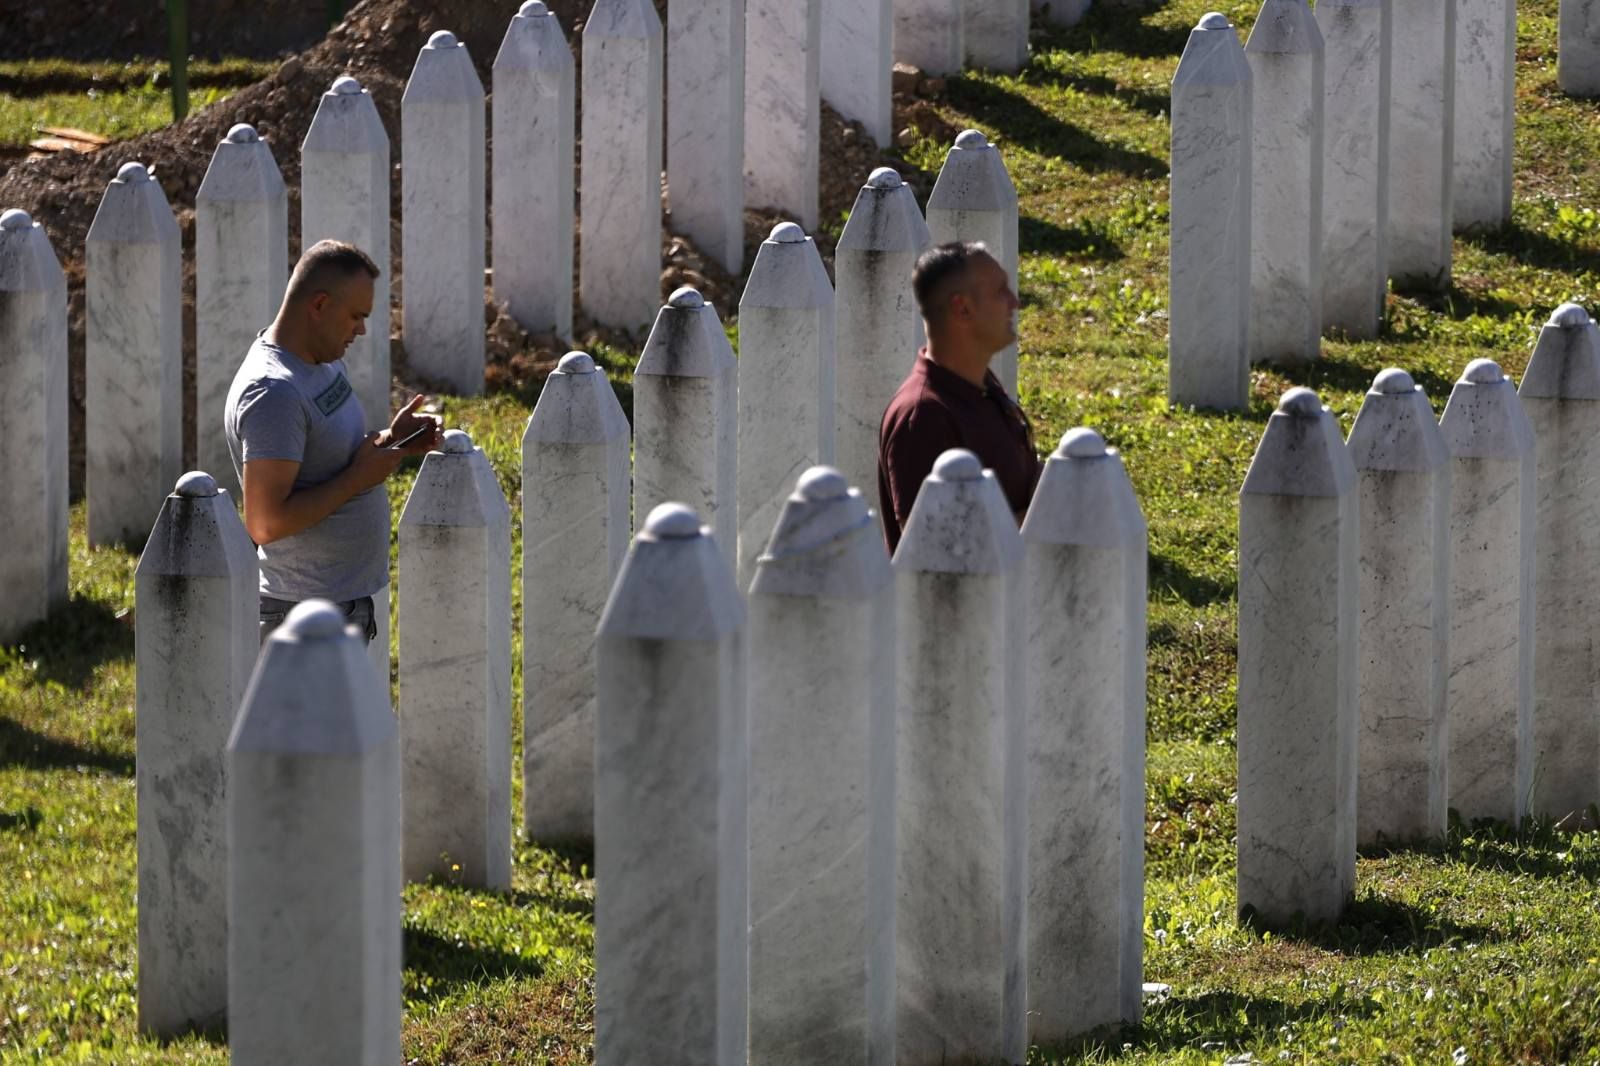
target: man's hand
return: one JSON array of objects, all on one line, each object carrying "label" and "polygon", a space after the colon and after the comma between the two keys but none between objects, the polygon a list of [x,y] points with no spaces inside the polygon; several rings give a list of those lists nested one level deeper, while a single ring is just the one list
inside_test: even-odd
[{"label": "man's hand", "polygon": [[443,437],[442,420],[434,416],[418,414],[417,410],[427,398],[419,394],[412,397],[394,417],[388,429],[377,436],[379,449],[389,449],[396,443],[407,439],[420,430],[424,432],[402,448],[393,453],[403,456],[422,455],[441,446]]}]

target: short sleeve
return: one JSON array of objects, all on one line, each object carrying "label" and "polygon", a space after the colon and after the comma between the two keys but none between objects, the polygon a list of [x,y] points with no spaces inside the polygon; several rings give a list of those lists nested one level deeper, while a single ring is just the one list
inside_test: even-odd
[{"label": "short sleeve", "polygon": [[268,378],[251,383],[240,396],[236,423],[243,463],[262,459],[304,461],[308,429],[308,415],[297,391],[291,383]]}]

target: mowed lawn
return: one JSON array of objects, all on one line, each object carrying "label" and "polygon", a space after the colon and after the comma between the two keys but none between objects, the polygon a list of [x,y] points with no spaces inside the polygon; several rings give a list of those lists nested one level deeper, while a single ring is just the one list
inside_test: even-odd
[{"label": "mowed lawn", "polygon": [[[1307,371],[1255,371],[1251,411],[1225,417],[1170,408],[1165,400],[1168,86],[1189,29],[1212,4],[1174,0],[1147,15],[1099,9],[1080,27],[1036,37],[1034,64],[1020,76],[956,78],[938,108],[953,125],[983,128],[1003,149],[1022,197],[1022,397],[1047,448],[1072,425],[1096,426],[1123,452],[1151,527],[1146,979],[1171,986],[1138,1027],[1034,1053],[1035,1063],[1104,1062],[1478,1063],[1600,1062],[1600,844],[1594,836],[1495,826],[1455,827],[1444,846],[1362,857],[1355,903],[1338,927],[1265,934],[1239,927],[1234,916],[1236,494],[1265,419],[1285,387],[1313,386],[1349,429],[1371,376],[1389,364],[1409,369],[1439,409],[1469,359],[1490,355],[1519,377],[1538,326],[1563,299],[1600,300],[1600,104],[1564,99],[1555,88],[1556,0],[1523,0],[1520,17],[1516,213],[1508,227],[1457,239],[1455,282],[1446,294],[1393,294],[1388,332],[1376,343],[1327,342],[1324,361]],[[74,512],[71,606],[0,657],[0,1062],[226,1062],[223,1045],[199,1036],[164,1047],[137,1038],[135,1020],[133,631],[117,616],[132,605],[134,554],[85,549],[80,508]],[[514,893],[500,897],[437,884],[406,889],[406,1061],[443,1064],[587,1062],[592,1034],[592,869],[589,855],[519,848]],[[515,506],[524,399],[506,395],[442,405],[488,451]],[[906,161],[933,171],[947,146],[925,139],[905,148]],[[635,352],[597,352],[624,381]],[[1220,8],[1247,30],[1254,5],[1229,3]],[[396,517],[410,480],[392,486]]]}]

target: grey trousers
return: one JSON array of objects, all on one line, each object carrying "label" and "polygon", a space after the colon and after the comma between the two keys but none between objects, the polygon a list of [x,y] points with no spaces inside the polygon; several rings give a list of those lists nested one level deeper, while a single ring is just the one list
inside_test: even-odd
[{"label": "grey trousers", "polygon": [[[377,624],[373,598],[369,596],[334,604],[345,614],[349,624],[354,626],[363,633],[366,642],[370,644],[377,637]],[[285,601],[262,595],[260,599],[260,639],[263,646],[272,632],[282,623],[289,612],[298,604],[294,601]]]}]

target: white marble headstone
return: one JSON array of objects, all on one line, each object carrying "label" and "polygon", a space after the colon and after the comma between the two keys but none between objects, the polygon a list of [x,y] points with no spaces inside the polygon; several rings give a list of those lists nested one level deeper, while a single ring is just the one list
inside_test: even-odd
[{"label": "white marble headstone", "polygon": [[893,145],[892,83],[894,22],[893,17],[894,0],[822,0],[821,40],[822,54],[820,80],[822,97],[847,121],[859,122],[880,149]]},{"label": "white marble headstone", "polygon": [[964,30],[966,63],[972,67],[1003,73],[1016,73],[1028,64],[1028,46],[1031,9],[1030,0],[964,0]]},{"label": "white marble headstone", "polygon": [[1359,639],[1357,841],[1362,846],[1390,845],[1443,838],[1446,828],[1446,787],[1450,470],[1449,454],[1426,395],[1403,369],[1382,370],[1367,393],[1347,443],[1359,480],[1361,562]]},{"label": "white marble headstone", "polygon": [[1534,749],[1533,728],[1537,491],[1536,440],[1513,384],[1492,360],[1478,359],[1470,363],[1453,390],[1440,424],[1451,455],[1451,588],[1448,687],[1448,804],[1467,822],[1488,816],[1516,825],[1527,811]]},{"label": "white marble headstone", "polygon": [[1453,182],[1457,0],[1395,0],[1393,8],[1393,55],[1401,60],[1392,64],[1391,97],[1388,270],[1392,278],[1414,284],[1448,287],[1452,269]]},{"label": "white marble headstone", "polygon": [[1028,818],[1027,992],[1030,1044],[1053,1045],[1104,1026],[1138,1023],[1143,990],[1147,527],[1119,454],[1093,429],[1070,429],[1046,464],[1022,529],[1027,592]]},{"label": "white marble headstone", "polygon": [[1453,145],[1453,221],[1455,230],[1498,226],[1512,217],[1517,15],[1517,0],[1458,0],[1456,15],[1456,60]]},{"label": "white marble headstone", "polygon": [[399,686],[402,751],[404,872],[409,881],[430,878],[498,891],[511,888],[511,749],[510,726],[511,680],[510,510],[489,459],[463,430],[447,430],[440,449],[425,457],[399,520]]},{"label": "white marble headstone", "polygon": [[44,229],[23,209],[13,208],[0,213],[0,352],[0,392],[11,411],[0,425],[0,453],[9,458],[0,471],[0,525],[6,548],[0,555],[0,588],[7,590],[0,602],[0,642],[11,643],[27,625],[40,620],[68,599],[68,337],[66,279]]},{"label": "white marble headstone", "polygon": [[750,1061],[776,1066],[890,1063],[894,1047],[894,832],[895,702],[894,573],[864,496],[830,467],[812,467],[784,503],[750,591],[750,1015]]},{"label": "white marble headstone", "polygon": [[597,650],[598,712],[596,752],[595,1055],[596,1066],[744,1066],[748,1061],[749,848],[748,805],[749,738],[745,697],[746,611],[726,558],[692,510],[672,502],[652,510],[624,563],[600,621]]},{"label": "white marble headstone", "polygon": [[792,214],[806,231],[815,230],[819,221],[820,107],[822,0],[749,0],[746,12],[746,70],[744,167],[746,203],[755,208],[774,208]]},{"label": "white marble headstone", "polygon": [[1359,510],[1357,476],[1335,417],[1309,388],[1287,390],[1270,420],[1241,489],[1239,550],[1238,809],[1238,904],[1270,928],[1287,924],[1299,916],[1312,923],[1336,920],[1354,888],[1356,849]]},{"label": "white marble headstone", "polygon": [[662,233],[661,210],[664,70],[662,25],[650,0],[597,0],[583,31],[580,206],[583,220],[579,261],[581,298],[583,310],[600,324],[628,330],[642,330],[659,307]]},{"label": "white marble headstone", "polygon": [[1571,824],[1588,820],[1588,808],[1600,802],[1600,634],[1600,476],[1600,331],[1582,306],[1568,302],[1557,309],[1542,330],[1518,392],[1536,439],[1537,490],[1534,730],[1535,753],[1533,811]]},{"label": "white marble headstone", "polygon": [[86,238],[86,306],[85,487],[89,544],[96,546],[142,537],[148,532],[168,490],[182,472],[182,371],[181,232],[156,178],[139,162],[124,163],[107,189]]},{"label": "white marble headstone", "polygon": [[485,358],[484,294],[486,201],[484,92],[466,47],[449,31],[439,30],[420,51],[402,100],[402,331],[408,363],[414,373],[440,383],[460,396],[483,393]]},{"label": "white marble headstone", "polygon": [[1600,96],[1600,0],[1559,0],[1558,83],[1563,92],[1582,97]]},{"label": "white marble headstone", "polygon": [[1091,0],[1031,0],[1031,6],[1036,17],[1052,25],[1065,27],[1075,25],[1082,20],[1091,8]]},{"label": "white marble headstone", "polygon": [[1190,35],[1171,87],[1171,242],[1169,276],[1169,399],[1176,404],[1223,409],[1242,409],[1248,404],[1252,165],[1252,86],[1250,68],[1233,26],[1223,14],[1207,13]]},{"label": "white marble headstone", "polygon": [[175,1037],[192,1028],[218,1027],[226,1017],[228,981],[226,747],[259,651],[259,573],[255,549],[232,503],[208,473],[189,472],[163,504],[135,574],[135,653],[136,671],[138,910],[138,994],[140,1030],[156,1037]]},{"label": "white marble headstone", "polygon": [[[964,29],[967,0],[893,0],[894,16],[893,54],[896,63],[910,64],[929,76],[948,76],[960,73],[966,61]],[[993,0],[998,3],[1008,3],[1012,0]]]},{"label": "white marble headstone", "polygon": [[884,410],[926,339],[912,287],[913,269],[918,258],[931,244],[931,236],[911,189],[894,170],[886,167],[874,170],[856,200],[835,251],[838,368],[835,464],[853,485],[876,485],[879,424]]},{"label": "white marble headstone", "polygon": [[667,95],[674,104],[666,111],[667,134],[666,165],[673,230],[690,238],[706,254],[735,275],[743,269],[745,180],[746,50],[745,0],[678,0],[667,9]]},{"label": "white marble headstone", "polygon": [[273,322],[282,300],[288,277],[287,190],[270,148],[251,125],[235,124],[217,147],[195,198],[196,451],[199,468],[211,471],[233,498],[242,499],[223,427],[228,392],[239,367],[257,334]]},{"label": "white marble headstone", "polygon": [[[1014,294],[1017,290],[1020,247],[1018,196],[998,149],[978,130],[968,130],[961,133],[948,153],[927,203],[926,220],[932,245],[958,241],[983,243],[1006,270]],[[1015,399],[1018,386],[1018,345],[1014,342],[995,355],[991,366],[1008,392]]]},{"label": "white marble headstone", "polygon": [[493,289],[496,302],[506,302],[513,318],[530,333],[570,337],[572,329],[575,216],[575,67],[572,52],[556,17],[541,0],[527,0],[509,24],[493,67],[492,128]]},{"label": "white marble headstone", "polygon": [[325,239],[345,241],[367,252],[382,271],[374,281],[374,303],[365,334],[354,339],[343,355],[346,375],[359,399],[369,430],[384,429],[390,422],[391,245],[390,222],[390,144],[371,94],[353,77],[342,75],[322,97],[301,148],[301,250]]},{"label": "white marble headstone", "polygon": [[263,647],[228,744],[228,1041],[234,1066],[390,1066],[401,1059],[401,945],[402,935],[399,728],[357,633],[328,601],[311,600],[296,607]]},{"label": "white marble headstone", "polygon": [[1026,696],[1023,545],[1013,516],[996,479],[971,452],[955,449],[943,453],[918,495],[895,555],[898,650],[896,788],[897,1062],[937,1062],[953,1060],[1023,1062],[1027,1048],[1024,921],[1027,893]]},{"label": "white marble headstone", "polygon": [[584,352],[567,353],[545,383],[522,438],[522,532],[523,632],[537,637],[523,640],[523,807],[525,836],[544,842],[593,840],[595,687],[594,647],[596,626],[629,542],[631,530],[631,428],[605,372]]}]

